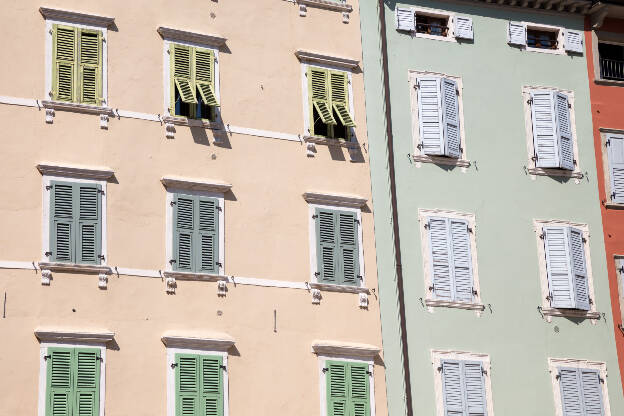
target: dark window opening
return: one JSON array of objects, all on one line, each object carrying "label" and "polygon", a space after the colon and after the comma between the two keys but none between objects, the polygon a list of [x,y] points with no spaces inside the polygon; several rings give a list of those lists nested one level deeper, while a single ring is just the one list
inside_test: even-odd
[{"label": "dark window opening", "polygon": [[315,107],[313,107],[313,112],[314,128],[313,132],[315,136],[329,137],[329,132],[328,125],[324,124],[320,116]]},{"label": "dark window opening", "polygon": [[599,43],[598,45],[601,76],[602,79],[606,79],[624,81],[624,45],[611,44],[605,43]]},{"label": "dark window opening", "polygon": [[191,117],[191,105],[183,102],[178,89],[176,85],[175,90],[175,115],[189,117]]},{"label": "dark window opening", "polygon": [[446,37],[448,34],[448,17],[435,17],[424,15],[416,14],[416,29],[417,33],[422,33],[437,36]]},{"label": "dark window opening", "polygon": [[545,49],[556,50],[558,46],[558,32],[552,31],[537,30],[531,29],[527,29],[527,46],[532,48]]},{"label": "dark window opening", "polygon": [[340,139],[347,140],[348,136],[348,128],[343,125],[336,111],[334,109],[333,114],[333,116],[337,123],[337,124],[333,126],[333,137],[337,139]]},{"label": "dark window opening", "polygon": [[201,119],[207,119],[211,121],[215,121],[215,116],[216,110],[214,106],[207,105],[203,101],[199,91],[197,89],[196,94],[198,101],[196,108],[196,117],[194,118]]},{"label": "dark window opening", "polygon": [[196,95],[198,102],[197,104],[184,103],[181,98],[177,85],[175,88],[175,110],[174,114],[177,116],[181,116],[193,119],[206,119],[212,121],[214,121],[216,117],[216,107],[204,104],[199,91],[196,91]]}]

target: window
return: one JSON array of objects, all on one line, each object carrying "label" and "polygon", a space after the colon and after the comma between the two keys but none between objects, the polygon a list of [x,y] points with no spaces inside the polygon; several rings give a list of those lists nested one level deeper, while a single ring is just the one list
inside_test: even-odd
[{"label": "window", "polygon": [[369,416],[371,413],[371,405],[370,401],[371,391],[370,383],[369,379],[372,374],[369,370],[369,364],[365,362],[347,361],[339,361],[327,360],[322,371],[325,375],[327,416],[341,416],[346,415]]},{"label": "window", "polygon": [[456,16],[453,14],[445,11],[421,8],[406,8],[396,7],[396,20],[397,30],[411,32],[415,33],[416,37],[422,37],[434,39],[455,41],[457,39],[465,39],[470,40],[474,39],[472,18],[463,16]]},{"label": "window", "polygon": [[562,54],[566,52],[571,53],[583,53],[583,32],[554,26],[540,25],[524,22],[518,22],[510,21],[508,25],[507,38],[509,44],[525,48],[530,51],[549,52]]},{"label": "window", "polygon": [[219,355],[176,353],[174,365],[175,371],[175,402],[176,416],[222,416],[224,412],[224,387],[223,372],[225,367],[223,363],[223,356]]},{"label": "window", "polygon": [[602,42],[598,42],[598,46],[600,73],[600,78],[609,80],[624,81],[624,45],[620,44]]},{"label": "window", "polygon": [[319,67],[309,66],[307,70],[307,78],[308,84],[310,132],[311,136],[317,136],[345,140],[351,140],[351,129],[356,126],[350,111],[349,86],[350,82],[348,73],[343,71],[335,71]]},{"label": "window", "polygon": [[532,48],[545,49],[556,50],[558,47],[558,30],[543,30],[527,28],[527,32],[526,36],[527,42],[527,47]]},{"label": "window", "polygon": [[617,283],[619,299],[620,307],[620,317],[621,321],[624,320],[624,255],[614,254],[615,259],[615,263],[617,279]]},{"label": "window", "polygon": [[608,174],[609,178],[607,191],[607,195],[612,203],[619,204],[624,204],[624,134],[611,134],[607,134],[605,144],[606,144],[608,163]]},{"label": "window", "polygon": [[440,36],[444,37],[448,36],[449,27],[448,24],[448,17],[438,17],[421,14],[417,12],[416,15],[416,33],[422,33],[436,36]]}]

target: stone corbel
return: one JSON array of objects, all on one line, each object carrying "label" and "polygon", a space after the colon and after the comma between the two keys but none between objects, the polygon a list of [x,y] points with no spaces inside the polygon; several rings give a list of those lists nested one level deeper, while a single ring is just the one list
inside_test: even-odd
[{"label": "stone corbel", "polygon": [[166,293],[169,294],[175,294],[177,285],[176,280],[174,277],[167,277],[165,281],[166,283]]},{"label": "stone corbel", "polygon": [[312,300],[312,304],[320,304],[322,298],[321,291],[318,289],[311,289]]},{"label": "stone corbel", "polygon": [[172,123],[167,123],[165,124],[166,134],[166,138],[169,139],[174,139],[176,130],[174,124]]},{"label": "stone corbel", "polygon": [[368,295],[365,293],[360,293],[359,296],[359,307],[363,309],[367,309],[369,304]]},{"label": "stone corbel", "polygon": [[100,273],[98,277],[98,286],[99,288],[104,290],[107,289],[108,279],[108,275],[105,273]]},{"label": "stone corbel", "polygon": [[53,124],[54,119],[55,115],[55,110],[51,108],[47,108],[46,110],[45,108],[45,122],[48,124]]},{"label": "stone corbel", "polygon": [[307,14],[307,8],[305,4],[300,4],[299,7],[299,14],[301,17],[305,17]]},{"label": "stone corbel", "polygon": [[108,126],[109,118],[108,114],[100,114],[100,128],[103,129],[108,130]]},{"label": "stone corbel", "polygon": [[222,280],[221,280],[217,282],[217,292],[218,296],[222,297],[226,296],[227,290],[227,286],[226,281]]},{"label": "stone corbel", "polygon": [[315,143],[309,142],[306,146],[307,156],[310,157],[314,157],[316,152],[316,147]]},{"label": "stone corbel", "polygon": [[348,24],[350,20],[350,14],[347,12],[343,12],[342,15],[342,22],[346,24]]},{"label": "stone corbel", "polygon": [[51,270],[41,270],[41,284],[45,286],[49,286],[50,285],[50,281],[52,277],[52,273]]}]

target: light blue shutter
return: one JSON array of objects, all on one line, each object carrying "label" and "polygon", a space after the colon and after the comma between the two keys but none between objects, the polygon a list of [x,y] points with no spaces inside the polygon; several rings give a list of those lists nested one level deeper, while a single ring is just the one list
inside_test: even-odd
[{"label": "light blue shutter", "polygon": [[338,283],[339,268],[338,265],[338,257],[336,254],[338,244],[338,240],[336,234],[337,217],[334,211],[322,209],[316,209],[316,215],[317,259],[317,275],[320,282],[333,283]]},{"label": "light blue shutter", "polygon": [[543,227],[545,245],[546,263],[551,306],[557,308],[575,308],[574,286],[572,278],[570,258],[570,245],[568,240],[569,236],[567,227]]},{"label": "light blue shutter", "polygon": [[473,298],[473,281],[470,238],[468,228],[468,222],[464,220],[450,219],[450,232],[452,252],[452,272],[454,287],[454,300],[465,302],[472,302]]},{"label": "light blue shutter", "polygon": [[485,385],[482,363],[477,361],[464,361],[462,363],[464,370],[464,387],[466,394],[466,416],[487,416],[487,407]]},{"label": "light blue shutter", "polygon": [[526,27],[523,23],[519,22],[511,22],[510,20],[508,27],[508,43],[514,45],[526,46]]},{"label": "light blue shutter", "polygon": [[448,225],[448,218],[430,217],[428,219],[431,272],[432,278],[434,295],[436,299],[449,300],[453,300],[453,291],[451,261],[451,249],[449,240]]},{"label": "light blue shutter", "polygon": [[78,204],[77,210],[79,214],[77,227],[78,233],[78,247],[77,251],[78,257],[78,262],[84,264],[100,264],[101,248],[101,185],[97,184],[76,184],[78,195]]},{"label": "light blue shutter", "polygon": [[473,31],[473,23],[471,18],[463,16],[455,16],[455,37],[462,39],[473,40],[474,36]]},{"label": "light blue shutter", "polygon": [[565,38],[564,47],[567,52],[579,53],[583,54],[583,32],[579,31],[571,30],[567,30],[565,34]]},{"label": "light blue shutter", "polygon": [[574,162],[573,139],[571,126],[569,102],[567,95],[559,92],[554,93],[557,131],[559,147],[560,161],[559,167],[569,170],[574,170]]},{"label": "light blue shutter", "polygon": [[396,22],[397,30],[408,31],[413,31],[415,28],[415,13],[413,9],[408,8],[404,8],[396,7]]},{"label": "light blue shutter", "polygon": [[198,217],[197,221],[198,229],[196,234],[199,241],[195,241],[195,245],[200,250],[196,258],[198,262],[196,270],[206,273],[218,273],[219,269],[218,265],[219,259],[219,250],[218,246],[219,242],[219,221],[218,200],[215,198],[197,197],[198,205],[197,207]]},{"label": "light blue shutter", "polygon": [[568,368],[560,367],[558,370],[559,381],[561,394],[562,404],[563,416],[584,416],[581,392],[581,383],[578,369],[574,368]]},{"label": "light blue shutter", "polygon": [[608,153],[611,190],[611,201],[617,203],[624,203],[624,136],[620,136],[610,135],[608,138]]},{"label": "light blue shutter", "polygon": [[537,159],[535,166],[545,168],[557,168],[560,166],[559,161],[559,149],[557,137],[557,128],[554,110],[554,99],[552,91],[542,90],[533,90],[531,93],[531,99],[532,121],[535,155]]},{"label": "light blue shutter", "polygon": [[337,215],[338,219],[338,237],[339,243],[338,247],[339,259],[339,268],[342,279],[339,283],[347,285],[351,285],[355,286],[359,285],[359,261],[358,238],[358,220],[355,212],[342,211],[338,211]]},{"label": "light blue shutter", "polygon": [[180,194],[176,194],[174,204],[174,259],[173,270],[192,272],[195,261],[194,250],[195,210],[194,197]]},{"label": "light blue shutter", "polygon": [[458,89],[457,83],[453,80],[445,78],[441,78],[441,85],[442,108],[443,120],[443,129],[444,145],[445,149],[444,154],[449,157],[458,158],[461,156],[461,140],[460,127]]},{"label": "light blue shutter", "polygon": [[590,310],[588,283],[586,262],[585,258],[584,241],[583,235],[581,230],[571,227],[569,230],[569,238],[571,258],[571,268],[573,275],[575,302],[576,301],[576,309]]},{"label": "light blue shutter", "polygon": [[462,379],[462,374],[461,363],[456,360],[441,360],[443,393],[444,416],[463,416],[465,411],[464,402],[465,398],[464,383]]},{"label": "light blue shutter", "polygon": [[601,416],[604,414],[604,410],[602,396],[602,390],[600,373],[596,370],[586,369],[579,369],[582,389],[582,398],[584,411],[583,416]]},{"label": "light blue shutter", "polygon": [[75,262],[75,217],[76,215],[74,203],[74,186],[72,183],[52,181],[51,184],[50,215],[50,249],[52,253],[52,260],[58,262]]},{"label": "light blue shutter", "polygon": [[442,103],[440,91],[440,78],[430,77],[418,78],[418,108],[420,143],[419,145],[423,154],[432,155],[444,155],[444,147],[442,111]]}]

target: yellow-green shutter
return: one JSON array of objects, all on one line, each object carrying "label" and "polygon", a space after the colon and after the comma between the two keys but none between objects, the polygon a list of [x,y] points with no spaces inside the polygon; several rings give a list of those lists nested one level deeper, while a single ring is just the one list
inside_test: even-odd
[{"label": "yellow-green shutter", "polygon": [[214,52],[211,50],[195,48],[194,52],[195,60],[195,77],[197,88],[205,105],[214,106],[219,106],[219,103],[216,97],[214,83]]},{"label": "yellow-green shutter", "polygon": [[313,129],[314,120],[313,113],[313,107],[316,111],[324,124],[333,125],[337,124],[332,114],[328,84],[328,70],[315,67],[308,67],[308,83],[310,102],[310,119],[311,129]]},{"label": "yellow-green shutter", "polygon": [[347,127],[354,127],[356,126],[349,111],[348,86],[348,77],[346,72],[330,71],[329,73],[331,89],[331,99],[332,107],[335,111],[343,125]]},{"label": "yellow-green shutter", "polygon": [[79,101],[83,103],[100,105],[102,101],[102,31],[94,30],[81,29],[79,32],[79,56],[78,60],[79,64],[78,79],[80,86],[80,94]]},{"label": "yellow-green shutter", "polygon": [[197,100],[195,96],[195,88],[192,68],[193,56],[193,48],[188,46],[176,44],[171,44],[170,49],[171,60],[172,94],[171,107],[172,115],[175,111],[175,93],[174,88],[178,89],[182,102],[192,104],[196,104]]},{"label": "yellow-green shutter", "polygon": [[76,62],[77,58],[77,30],[75,27],[59,25],[53,25],[53,57],[52,80],[52,99],[63,101],[74,101],[76,97],[75,75],[77,70]]}]

